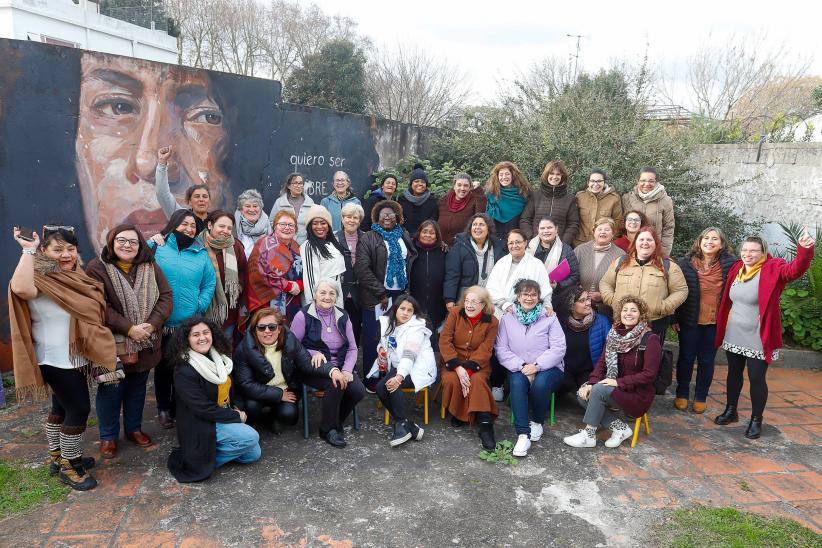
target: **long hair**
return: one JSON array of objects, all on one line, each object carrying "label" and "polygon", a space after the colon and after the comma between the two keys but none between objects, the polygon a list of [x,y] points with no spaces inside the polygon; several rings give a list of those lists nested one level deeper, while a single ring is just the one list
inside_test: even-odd
[{"label": "long hair", "polygon": [[690,255],[702,261],[704,258],[701,248],[701,241],[708,233],[712,231],[717,233],[720,239],[722,246],[717,254],[717,258],[724,253],[733,254],[733,248],[729,243],[723,231],[717,227],[706,227],[699,235],[691,247],[690,251]]},{"label": "long hair", "polygon": [[388,320],[388,327],[386,331],[386,335],[393,333],[396,327],[396,317],[399,306],[403,303],[407,302],[411,304],[418,319],[421,319],[428,324],[427,320],[424,316],[419,302],[413,297],[408,294],[402,294],[396,298],[387,314]]},{"label": "long hair", "polygon": [[[289,174],[284,183],[280,192],[280,196],[286,195],[287,197],[288,188],[291,183],[294,179],[298,177],[302,178],[305,184],[305,177],[302,173],[298,172],[293,173]],[[305,195],[304,191],[305,187],[303,187],[303,195]]]},{"label": "long hair", "polygon": [[413,237],[415,241],[419,241],[420,234],[423,228],[430,226],[435,232],[436,236],[436,240],[435,244],[438,246],[442,244],[442,237],[440,228],[437,221],[429,219],[422,222],[419,226],[417,231]]},{"label": "long hair", "polygon": [[[630,245],[627,251],[627,257],[635,259],[637,258],[636,241],[641,233],[647,232],[651,234],[655,242],[655,248],[653,253],[650,258],[650,262],[659,270],[665,274],[667,279],[667,273],[665,273],[662,254],[662,245],[660,237],[652,226],[642,226],[639,230]],[[621,264],[617,272],[629,267],[630,260],[626,260],[622,260]]]},{"label": "long hair", "polygon": [[344,250],[336,237],[330,224],[328,224],[328,230],[325,238],[321,239],[315,234],[311,226],[311,223],[308,223],[307,230],[307,236],[308,250],[318,253],[320,257],[327,260],[332,258],[332,254],[329,250],[327,246],[329,243],[339,251],[341,255],[345,255],[345,250]]},{"label": "long hair", "polygon": [[258,350],[265,356],[265,350],[262,344],[260,343],[256,329],[262,318],[269,316],[275,317],[277,323],[280,327],[278,331],[278,335],[274,345],[276,349],[281,350],[284,348],[284,342],[286,331],[286,319],[278,309],[272,307],[268,307],[257,310],[253,315],[250,322],[249,331],[254,340]]},{"label": "long hair", "polygon": [[78,240],[75,233],[74,227],[56,224],[52,224],[48,225],[44,225],[42,231],[40,245],[40,249],[45,250],[52,241],[61,241],[74,247],[79,248]]},{"label": "long hair", "polygon": [[483,220],[487,226],[488,232],[488,238],[496,237],[496,229],[495,224],[491,218],[487,213],[481,212],[480,213],[476,213],[469,218],[467,222],[463,232],[467,238],[471,238],[471,228],[474,221],[479,218]]},{"label": "long hair", "polygon": [[525,176],[515,163],[508,161],[503,161],[496,164],[492,170],[489,178],[485,186],[486,193],[490,194],[494,194],[498,200],[500,196],[500,185],[498,177],[499,171],[503,169],[507,169],[511,172],[512,178],[512,183],[519,191],[522,196],[527,199],[530,194],[530,184]]},{"label": "long hair", "polygon": [[166,237],[174,231],[182,222],[187,217],[191,217],[196,221],[196,215],[190,210],[184,209],[180,209],[172,213],[166,226],[161,230],[160,234],[164,237]]},{"label": "long hair", "polygon": [[151,262],[154,260],[154,252],[149,248],[145,239],[141,232],[133,224],[119,224],[108,232],[106,246],[102,249],[100,258],[104,263],[115,264],[119,261],[114,251],[114,241],[117,236],[123,232],[129,231],[133,231],[137,234],[138,246],[138,250],[136,255],[132,262],[133,265]]},{"label": "long hair", "polygon": [[189,354],[191,350],[188,340],[188,337],[193,327],[201,323],[205,324],[211,332],[212,338],[212,347],[221,354],[227,356],[231,356],[232,350],[231,345],[224,334],[222,328],[215,322],[203,316],[194,316],[187,319],[175,330],[171,336],[171,340],[166,351],[165,358],[167,362],[173,364],[174,368],[187,364],[189,360]]},{"label": "long hair", "polygon": [[568,170],[563,161],[556,159],[558,160],[553,160],[547,163],[541,175],[540,180],[544,185],[549,185],[548,177],[554,170],[558,170],[561,175],[561,180],[560,185],[567,183],[569,174]]}]

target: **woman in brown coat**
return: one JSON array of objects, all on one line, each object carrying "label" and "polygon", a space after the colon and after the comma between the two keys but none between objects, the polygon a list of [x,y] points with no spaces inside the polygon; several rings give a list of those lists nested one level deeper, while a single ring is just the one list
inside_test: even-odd
[{"label": "woman in brown coat", "polygon": [[561,160],[553,160],[546,165],[540,178],[541,182],[540,188],[533,193],[533,197],[526,205],[519,220],[519,228],[525,232],[528,240],[537,234],[539,222],[544,218],[551,218],[557,226],[559,236],[564,243],[572,245],[577,236],[580,221],[578,207],[574,195],[568,191],[568,170]]},{"label": "woman in brown coat", "polygon": [[493,314],[494,306],[486,289],[479,286],[472,286],[465,291],[461,301],[451,309],[439,339],[439,347],[444,365],[441,377],[443,390],[442,403],[451,413],[453,426],[461,426],[473,419],[478,425],[483,448],[492,451],[496,445],[492,423],[499,414],[489,386],[490,363],[499,323]]},{"label": "woman in brown coat", "polygon": [[487,202],[480,188],[472,189],[471,177],[466,173],[460,173],[455,176],[453,188],[438,201],[439,214],[438,221],[443,241],[449,246],[453,245],[456,234],[463,232],[469,220],[477,213],[482,213],[486,211]]},{"label": "woman in brown coat", "polygon": [[142,447],[152,445],[151,439],[142,432],[141,428],[147,381],[150,371],[160,361],[162,327],[172,312],[172,292],[146,241],[133,225],[123,224],[116,227],[108,234],[106,247],[101,251],[101,257],[92,260],[85,271],[89,276],[103,283],[106,303],[106,325],[114,335],[118,353],[126,376],[116,383],[99,385],[96,398],[101,443],[100,450],[103,458],[113,458],[116,454],[120,428],[120,415],[122,411],[126,439]]},{"label": "woman in brown coat", "polygon": [[617,226],[621,223],[622,213],[622,206],[621,199],[615,188],[608,185],[606,173],[602,170],[593,170],[590,174],[588,179],[587,188],[576,194],[576,202],[578,207],[580,220],[580,228],[573,244],[575,248],[580,245],[594,239],[594,232],[596,221],[602,218],[608,218],[613,219]]},{"label": "woman in brown coat", "polygon": [[636,187],[622,197],[623,211],[637,210],[642,212],[650,225],[654,228],[661,239],[663,256],[669,257],[673,248],[675,225],[674,211],[672,199],[667,194],[664,186],[658,183],[658,173],[653,167],[644,167],[640,170]]}]

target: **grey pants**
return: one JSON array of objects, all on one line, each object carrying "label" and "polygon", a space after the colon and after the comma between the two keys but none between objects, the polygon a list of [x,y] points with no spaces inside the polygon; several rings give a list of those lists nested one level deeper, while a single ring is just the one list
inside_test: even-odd
[{"label": "grey pants", "polygon": [[583,419],[586,425],[596,426],[601,425],[606,428],[610,427],[613,421],[622,418],[622,412],[612,410],[620,407],[609,397],[616,388],[600,384],[593,384],[587,401],[577,396],[577,400],[582,407],[586,409]]}]

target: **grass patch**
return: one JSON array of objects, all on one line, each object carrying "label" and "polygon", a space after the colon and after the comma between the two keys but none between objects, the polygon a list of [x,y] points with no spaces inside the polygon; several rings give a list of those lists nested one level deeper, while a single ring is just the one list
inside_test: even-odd
[{"label": "grass patch", "polygon": [[822,538],[811,530],[790,519],[782,518],[768,518],[730,508],[695,508],[675,511],[671,513],[663,531],[664,540],[661,544],[675,548],[684,548],[708,546],[717,547],[734,547],[745,548],[753,546],[783,547],[800,548],[822,546]]},{"label": "grass patch", "polygon": [[29,468],[19,464],[0,460],[0,519],[16,514],[22,514],[27,512],[44,500],[53,503],[59,502],[65,499],[71,489],[62,484],[57,477],[49,477],[47,466],[38,466],[34,468]]}]

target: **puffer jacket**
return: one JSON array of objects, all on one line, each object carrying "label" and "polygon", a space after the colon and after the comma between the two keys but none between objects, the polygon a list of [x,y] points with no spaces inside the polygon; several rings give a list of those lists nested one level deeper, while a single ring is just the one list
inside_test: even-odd
[{"label": "puffer jacket", "polygon": [[176,235],[170,234],[163,246],[156,246],[152,240],[147,244],[155,250],[155,259],[167,280],[173,295],[173,309],[171,315],[165,323],[165,327],[173,328],[178,326],[186,319],[192,316],[205,313],[212,301],[217,280],[213,266],[206,250],[200,241],[196,240],[187,248],[181,251],[177,248]]},{"label": "puffer jacket", "polygon": [[[686,327],[696,327],[698,322],[700,311],[700,288],[698,272],[694,268],[691,262],[691,253],[676,261],[683,273],[688,289],[688,294],[686,299],[676,312],[676,319],[679,324]],[[731,254],[726,252],[719,255],[719,260],[722,271],[723,289],[728,276],[728,273],[737,259]]]},{"label": "puffer jacket", "polygon": [[[385,241],[380,234],[373,231],[367,231],[359,240],[356,250],[356,260],[354,266],[354,271],[358,284],[361,308],[372,311],[382,296],[387,294],[384,282],[387,268],[388,250]],[[411,238],[407,232],[403,231],[403,241],[407,249],[406,262],[406,274],[410,283],[411,266],[417,256],[416,248]]]},{"label": "puffer jacket", "polygon": [[418,205],[411,202],[404,193],[399,196],[397,201],[402,206],[404,221],[403,226],[411,235],[415,235],[423,221],[430,220],[438,221],[439,211],[436,197],[431,193],[427,199]]},{"label": "puffer jacket", "polygon": [[662,251],[664,256],[670,256],[674,241],[675,222],[673,204],[671,199],[664,188],[646,203],[639,196],[636,188],[622,196],[623,213],[633,210],[642,212],[660,236],[662,244]]},{"label": "puffer jacket", "polygon": [[[629,295],[638,296],[645,301],[649,309],[649,320],[655,320],[672,315],[688,296],[688,287],[681,269],[674,261],[667,261],[669,265],[667,275],[650,263],[640,266],[634,257],[620,257],[612,263],[600,281],[600,291],[604,302],[613,308],[622,297]],[[623,261],[629,261],[629,265],[617,273],[616,268]]]},{"label": "puffer jacket", "polygon": [[622,219],[623,215],[621,198],[614,188],[607,186],[598,194],[594,194],[587,189],[576,193],[576,202],[579,210],[580,224],[579,232],[574,241],[574,248],[593,239],[593,232],[596,220],[605,217],[613,219],[617,227],[623,227]]},{"label": "puffer jacket", "polygon": [[[454,244],[446,255],[445,270],[445,276],[443,284],[443,295],[446,303],[455,302],[459,299],[461,290],[477,284],[479,279],[480,265],[469,237],[464,233],[455,235]],[[494,250],[494,264],[507,253],[506,245],[500,240],[490,237],[489,241]]]},{"label": "puffer jacket", "polygon": [[[301,207],[299,215],[297,217],[297,230],[294,238],[298,245],[303,243],[307,237],[306,221],[309,209],[316,204],[309,195],[304,193],[304,202]],[[285,194],[278,197],[272,208],[269,216],[272,222],[276,213],[282,210],[286,210],[296,215],[295,209],[288,200]]]},{"label": "puffer jacket", "polygon": [[580,220],[575,195],[569,194],[567,182],[556,187],[542,184],[539,189],[533,192],[522,213],[519,223],[519,228],[524,231],[529,240],[538,233],[539,222],[545,217],[550,217],[557,225],[559,235],[563,242],[572,245],[578,233]]},{"label": "puffer jacket", "polygon": [[341,220],[341,209],[348,204],[354,204],[361,205],[359,198],[349,191],[349,194],[342,200],[334,193],[324,198],[320,201],[320,205],[326,208],[331,216],[332,220],[332,230],[336,232],[342,229]]}]

